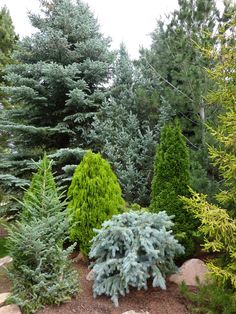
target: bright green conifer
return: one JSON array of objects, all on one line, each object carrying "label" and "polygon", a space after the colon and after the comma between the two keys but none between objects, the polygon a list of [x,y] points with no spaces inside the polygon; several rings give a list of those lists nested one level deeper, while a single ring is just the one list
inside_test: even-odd
[{"label": "bright green conifer", "polygon": [[116,177],[107,161],[102,158],[100,154],[95,154],[90,151],[88,151],[81,162],[76,169],[68,192],[69,202],[68,208],[69,226],[69,231],[71,240],[78,241],[82,253],[86,256],[88,255],[90,247],[90,241],[95,234],[93,228],[100,228],[102,223],[106,220],[111,218],[115,214],[119,213],[119,209],[125,204],[121,196],[121,189]]}]

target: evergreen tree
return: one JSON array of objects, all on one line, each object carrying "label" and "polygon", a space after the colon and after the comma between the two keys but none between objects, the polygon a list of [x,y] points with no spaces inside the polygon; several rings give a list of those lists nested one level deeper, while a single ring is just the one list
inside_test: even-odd
[{"label": "evergreen tree", "polygon": [[150,208],[152,212],[158,212],[164,210],[166,211],[168,215],[174,215],[174,220],[175,225],[173,229],[180,241],[185,247],[187,255],[192,253],[193,247],[192,234],[195,229],[195,222],[192,215],[191,215],[183,208],[183,203],[179,198],[179,196],[188,196],[189,194],[188,185],[190,180],[189,163],[189,154],[187,146],[179,125],[167,124],[163,129],[161,135],[160,143],[157,148],[156,158],[154,164],[154,174],[152,182],[152,186],[151,203]]},{"label": "evergreen tree", "polygon": [[141,127],[136,115],[126,109],[126,103],[122,104],[111,97],[110,101],[105,102],[102,106],[99,113],[92,124],[92,129],[90,135],[92,139],[96,141],[99,150],[102,154],[110,163],[118,178],[122,188],[122,192],[124,199],[130,203],[135,202],[143,206],[148,206],[150,202],[149,198],[152,173],[152,166],[155,153],[155,148],[157,139],[157,135],[147,127]]},{"label": "evergreen tree", "polygon": [[[12,56],[12,51],[15,46],[17,38],[15,33],[14,28],[11,17],[7,8],[3,7],[0,11],[0,87],[4,86],[6,82],[4,78],[6,65],[13,63]],[[4,132],[1,128],[0,137],[0,149],[1,155],[8,148],[8,144],[7,140],[9,139],[9,132]],[[0,110],[3,110],[3,108],[8,108],[9,104],[4,93],[1,87],[0,92]]]},{"label": "evergreen tree", "polygon": [[210,128],[211,132],[218,144],[210,147],[210,155],[215,166],[217,166],[225,182],[226,188],[216,196],[221,206],[216,206],[206,201],[206,195],[200,195],[194,192],[192,198],[183,198],[187,208],[193,212],[201,221],[200,231],[204,234],[205,243],[204,246],[205,250],[221,253],[221,257],[209,264],[210,271],[216,283],[225,289],[231,288],[233,293],[234,303],[236,298],[236,218],[236,178],[235,174],[236,166],[236,105],[235,101],[236,85],[236,66],[235,62],[236,56],[236,13],[235,4],[228,7],[233,9],[216,36],[218,45],[210,50],[207,55],[210,59],[215,61],[215,68],[207,70],[210,77],[216,81],[217,85],[217,89],[211,92],[207,98],[212,107],[221,104],[224,110],[219,117],[219,125],[215,128]]},{"label": "evergreen tree", "polygon": [[10,299],[14,303],[22,307],[24,313],[34,313],[47,304],[57,304],[67,301],[78,292],[78,280],[76,271],[73,270],[68,259],[68,255],[72,252],[73,247],[63,250],[63,243],[66,239],[67,223],[64,209],[65,203],[61,202],[61,198],[56,187],[51,170],[51,164],[45,155],[38,167],[38,172],[34,175],[32,183],[30,187],[26,192],[23,202],[23,211],[20,216],[20,220],[10,227],[8,245],[9,254],[13,257],[13,262],[9,274],[13,284],[13,291]]},{"label": "evergreen tree", "polygon": [[[195,189],[199,191],[207,191],[214,194],[217,187],[215,180],[218,179],[216,172],[210,164],[206,147],[206,143],[210,141],[209,134],[205,127],[205,123],[216,119],[218,108],[214,108],[214,110],[205,104],[205,97],[209,89],[213,87],[214,83],[205,73],[204,68],[212,66],[212,63],[202,52],[199,46],[205,48],[214,43],[212,32],[221,19],[217,10],[215,0],[178,0],[179,8],[170,14],[165,21],[159,20],[156,28],[152,35],[152,44],[150,49],[141,49],[141,54],[138,63],[138,67],[143,77],[144,85],[139,87],[137,91],[137,100],[141,117],[148,114],[149,118],[145,117],[154,125],[159,121],[159,110],[165,111],[166,106],[170,107],[168,110],[170,116],[177,116],[179,120],[184,134],[191,149],[191,181]],[[201,183],[198,176],[201,172]]]},{"label": "evergreen tree", "polygon": [[72,241],[77,241],[80,247],[80,251],[86,256],[88,255],[91,244],[91,240],[94,235],[94,228],[100,228],[103,222],[119,212],[124,205],[124,202],[121,196],[121,190],[119,184],[115,175],[112,171],[107,161],[102,158],[100,154],[95,154],[90,151],[88,151],[81,162],[76,169],[70,186],[68,192],[69,203],[68,205],[69,231],[70,237]]},{"label": "evergreen tree", "polygon": [[12,187],[25,184],[25,179],[29,178],[32,170],[31,159],[37,160],[43,151],[57,154],[57,173],[62,174],[61,166],[78,163],[78,156],[86,143],[85,135],[105,94],[103,85],[107,82],[113,55],[108,51],[109,41],[101,35],[97,22],[86,4],[79,0],[73,2],[69,0],[41,1],[42,15],[30,14],[31,24],[38,30],[30,37],[23,38],[14,56],[17,63],[7,68],[7,81],[12,86],[5,89],[11,98],[12,109],[3,111],[5,122],[1,124],[1,128],[11,131],[14,135],[12,139],[13,145],[12,151],[5,158],[5,162],[0,163],[2,167],[7,167],[6,172],[7,176],[1,177],[1,182],[7,184]]},{"label": "evergreen tree", "polygon": [[145,206],[149,206],[150,184],[153,159],[155,152],[155,148],[157,137],[157,132],[150,130],[146,121],[139,121],[137,117],[133,112],[135,107],[135,93],[134,89],[136,76],[133,64],[129,57],[128,53],[124,44],[121,44],[113,68],[113,80],[110,91],[110,97],[103,103],[92,124],[92,128],[89,137],[96,145],[96,150],[100,152],[109,161],[119,180],[125,200],[131,203],[135,202]]},{"label": "evergreen tree", "polygon": [[[4,6],[0,11],[0,120],[1,118],[1,113],[3,109],[9,107],[9,103],[5,94],[2,89],[6,82],[4,78],[5,70],[6,65],[11,64],[13,61],[11,55],[16,43],[17,38],[15,34],[13,24],[8,9]],[[9,131],[4,131],[1,127],[0,132],[0,153],[1,155],[8,150],[10,146],[9,141],[11,137]],[[0,203],[7,203],[9,198],[4,193],[0,187]],[[1,124],[1,119],[0,122]]]},{"label": "evergreen tree", "polygon": [[148,289],[147,283],[148,279],[153,279],[152,283],[154,287],[159,287],[166,290],[166,284],[165,279],[167,275],[174,273],[177,269],[174,263],[174,259],[175,255],[184,253],[184,249],[173,236],[171,228],[173,224],[168,215],[164,211],[157,214],[145,212],[131,212],[133,211],[113,216],[111,220],[104,222],[101,229],[96,231],[96,235],[93,239],[93,244],[89,255],[93,262],[91,266],[94,273],[94,278],[93,291],[95,296],[104,294],[110,296],[115,305],[118,306],[118,298],[128,293],[130,286],[139,289],[143,288]]}]

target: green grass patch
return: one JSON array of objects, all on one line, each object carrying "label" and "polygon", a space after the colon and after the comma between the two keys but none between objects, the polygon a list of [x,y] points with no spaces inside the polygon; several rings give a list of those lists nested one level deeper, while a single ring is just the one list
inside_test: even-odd
[{"label": "green grass patch", "polygon": [[7,255],[8,253],[6,247],[5,247],[7,239],[5,238],[0,238],[0,258],[1,258]]}]

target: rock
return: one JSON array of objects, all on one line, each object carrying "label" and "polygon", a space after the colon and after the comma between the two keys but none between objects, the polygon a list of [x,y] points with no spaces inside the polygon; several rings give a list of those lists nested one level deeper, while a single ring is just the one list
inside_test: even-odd
[{"label": "rock", "polygon": [[137,312],[133,310],[131,310],[129,311],[124,312],[121,314],[150,314],[150,313],[146,311],[144,312],[145,311]]},{"label": "rock", "polygon": [[18,306],[14,304],[10,305],[4,306],[0,308],[0,314],[21,314],[21,310],[20,310],[19,306]]},{"label": "rock", "polygon": [[5,256],[5,257],[0,259],[0,267],[5,265],[11,262],[12,262],[12,258],[9,256]]},{"label": "rock", "polygon": [[94,279],[94,270],[93,269],[87,274],[86,279],[86,280],[91,281],[95,280]]},{"label": "rock", "polygon": [[10,295],[12,293],[1,293],[0,296],[0,308],[3,304],[4,306],[4,304],[6,300]]},{"label": "rock", "polygon": [[83,253],[79,253],[73,260],[73,262],[78,262],[83,261],[81,262],[86,262],[86,258],[81,254]]},{"label": "rock", "polygon": [[207,267],[205,263],[199,259],[191,259],[187,261],[179,268],[179,273],[171,275],[169,278],[170,281],[176,283],[176,284],[180,284],[184,281],[186,285],[191,286],[197,286],[198,284],[196,279],[197,277],[200,283],[204,283],[206,280],[206,274],[208,271]]}]

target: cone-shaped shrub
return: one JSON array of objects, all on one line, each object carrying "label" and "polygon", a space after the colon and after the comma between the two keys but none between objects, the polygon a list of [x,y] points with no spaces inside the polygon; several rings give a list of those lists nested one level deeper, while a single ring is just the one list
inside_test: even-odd
[{"label": "cone-shaped shrub", "polygon": [[[58,194],[58,189],[55,182],[52,172],[52,162],[45,156],[37,166],[38,170],[33,176],[29,189],[25,191],[22,206],[23,204],[23,210],[21,215],[21,219],[28,221],[33,218],[39,218],[46,217],[52,215],[57,211],[57,212],[61,210],[62,206],[59,199]],[[49,206],[49,202],[53,202],[53,206]],[[49,211],[53,209],[53,214]]]},{"label": "cone-shaped shrub", "polygon": [[192,240],[192,234],[196,229],[196,218],[184,208],[183,202],[180,198],[180,196],[189,196],[189,190],[188,186],[190,181],[189,158],[188,148],[178,123],[174,123],[172,124],[167,124],[162,130],[160,142],[158,146],[154,164],[154,176],[152,182],[152,196],[150,208],[152,212],[166,211],[168,215],[174,215],[173,221],[175,225],[173,229],[178,238],[185,247],[187,255],[191,254],[194,248],[194,244]]},{"label": "cone-shaped shrub", "polygon": [[69,228],[70,237],[72,241],[77,241],[80,246],[80,250],[86,257],[88,255],[91,244],[90,242],[95,234],[93,230],[95,228],[100,228],[102,223],[106,220],[110,219],[113,215],[119,213],[120,209],[125,205],[121,195],[121,190],[117,178],[107,161],[102,158],[100,154],[96,154],[88,151],[81,162],[76,169],[68,192],[69,202],[68,206]]},{"label": "cone-shaped shrub", "polygon": [[62,243],[66,240],[67,223],[64,209],[65,203],[61,202],[51,171],[51,164],[45,156],[39,166],[38,171],[34,176],[29,190],[25,192],[23,203],[24,208],[19,221],[12,226],[9,231],[8,247],[9,253],[13,257],[13,262],[9,273],[13,283],[11,301],[22,307],[24,313],[34,313],[46,304],[59,304],[60,302],[67,301],[78,291],[78,279],[76,271],[72,269],[68,257],[73,248],[73,246],[64,251]]},{"label": "cone-shaped shrub", "polygon": [[147,289],[147,280],[152,277],[154,287],[166,288],[165,279],[166,275],[176,272],[177,268],[174,263],[174,258],[176,254],[183,253],[183,248],[174,237],[171,230],[173,224],[165,212],[154,214],[147,212],[134,212],[130,212],[116,215],[109,221],[104,222],[100,230],[96,230],[97,234],[93,239],[93,243],[89,257],[95,261],[91,265],[94,272],[94,280],[93,291],[95,296],[104,294],[110,297],[117,307],[119,296],[127,294],[130,287],[143,288]]}]

